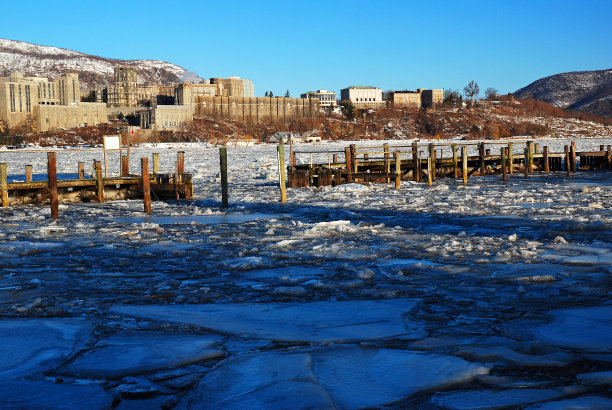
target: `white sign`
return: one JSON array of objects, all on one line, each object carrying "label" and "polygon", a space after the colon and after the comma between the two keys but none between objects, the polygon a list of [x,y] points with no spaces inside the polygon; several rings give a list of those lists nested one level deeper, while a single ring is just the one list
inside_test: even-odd
[{"label": "white sign", "polygon": [[120,150],[121,148],[121,143],[120,136],[103,136],[104,148],[106,150]]}]

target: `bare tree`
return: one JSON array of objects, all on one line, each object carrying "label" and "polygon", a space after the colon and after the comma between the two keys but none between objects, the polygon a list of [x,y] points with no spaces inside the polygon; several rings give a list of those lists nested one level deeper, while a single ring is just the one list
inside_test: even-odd
[{"label": "bare tree", "polygon": [[498,95],[498,93],[497,89],[490,87],[485,91],[485,99],[491,101],[496,99]]},{"label": "bare tree", "polygon": [[463,90],[466,97],[470,98],[470,103],[474,102],[473,101],[478,95],[480,91],[478,84],[473,80],[468,83],[468,84]]}]

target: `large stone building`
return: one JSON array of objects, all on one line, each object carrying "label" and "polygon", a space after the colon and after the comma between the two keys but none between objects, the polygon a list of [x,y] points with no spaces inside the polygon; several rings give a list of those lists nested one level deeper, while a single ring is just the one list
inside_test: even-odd
[{"label": "large stone building", "polygon": [[308,93],[301,94],[301,98],[318,98],[320,102],[320,106],[323,108],[328,108],[333,107],[337,105],[336,93],[322,89],[323,90],[312,91],[306,92]]},{"label": "large stone building", "polygon": [[341,101],[347,100],[353,103],[354,106],[358,108],[384,108],[386,104],[382,97],[382,90],[379,88],[368,86],[352,86],[341,90]]},{"label": "large stone building", "polygon": [[158,105],[147,109],[139,111],[140,125],[142,129],[151,129],[159,131],[178,130],[183,129],[193,122],[194,106],[192,105]]},{"label": "large stone building", "polygon": [[187,82],[179,84],[176,90],[176,105],[194,105],[195,103],[196,97],[213,97],[222,95],[222,85],[218,83],[216,84],[195,84]]},{"label": "large stone building", "polygon": [[210,81],[211,84],[216,84],[221,86],[220,93],[216,96],[229,97],[254,97],[254,89],[252,81],[248,79],[242,79],[239,77],[229,77],[227,78],[211,78]]},{"label": "large stone building", "polygon": [[26,121],[34,121],[38,126],[38,131],[44,131],[56,128],[71,128],[83,125],[94,125],[108,121],[105,105],[86,103],[80,103],[80,86],[77,74],[70,73],[52,80],[38,77],[24,77],[22,73],[11,73],[9,77],[0,79],[0,118],[10,129]]},{"label": "large stone building", "polygon": [[243,97],[197,97],[195,109],[197,115],[206,115],[215,117],[219,117],[248,124],[273,123],[288,123],[299,118],[311,118],[318,117],[320,108],[319,100],[315,98],[290,98],[278,97],[274,98],[264,97],[251,98]]},{"label": "large stone building", "polygon": [[112,107],[132,107],[137,105],[138,97],[137,72],[134,67],[116,66],[118,67],[114,67],[113,83],[108,86],[108,104]]},{"label": "large stone building", "polygon": [[435,108],[443,103],[443,89],[418,89],[415,91],[393,91],[389,92],[387,101],[389,106],[397,107],[422,108]]}]

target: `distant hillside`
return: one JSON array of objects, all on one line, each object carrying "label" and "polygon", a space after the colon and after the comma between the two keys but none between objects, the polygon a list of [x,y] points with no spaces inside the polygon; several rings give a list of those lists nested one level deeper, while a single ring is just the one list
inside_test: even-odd
[{"label": "distant hillside", "polygon": [[23,72],[26,76],[51,77],[56,77],[68,72],[78,72],[81,84],[91,87],[95,84],[105,84],[112,81],[113,67],[118,66],[132,66],[137,68],[139,78],[139,82],[168,83],[188,79],[193,79],[196,75],[179,66],[166,62],[154,60],[123,60],[104,58],[66,49],[38,45],[14,40],[0,39],[0,77],[6,77],[11,72]]},{"label": "distant hillside", "polygon": [[557,107],[570,110],[586,112],[612,118],[612,69],[606,70],[573,72],[558,74],[540,79],[517,91],[513,94],[519,98],[531,98],[547,102]]}]

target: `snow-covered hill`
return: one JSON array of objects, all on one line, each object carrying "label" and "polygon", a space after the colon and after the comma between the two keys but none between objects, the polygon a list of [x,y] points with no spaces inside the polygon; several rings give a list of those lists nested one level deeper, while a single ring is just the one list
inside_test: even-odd
[{"label": "snow-covered hill", "polygon": [[113,73],[113,66],[132,66],[137,68],[139,78],[139,82],[165,83],[178,81],[194,75],[183,68],[167,62],[154,60],[122,60],[105,58],[86,54],[71,50],[33,44],[14,40],[0,39],[0,76],[8,76],[10,72],[22,72],[27,75],[45,77],[55,77],[68,72],[74,72],[78,73],[82,85],[91,87],[95,84],[105,84],[111,82]]},{"label": "snow-covered hill", "polygon": [[558,107],[578,111],[582,111],[612,118],[612,69],[602,70],[562,73],[540,79],[513,93],[519,98],[532,97],[552,104]]}]

